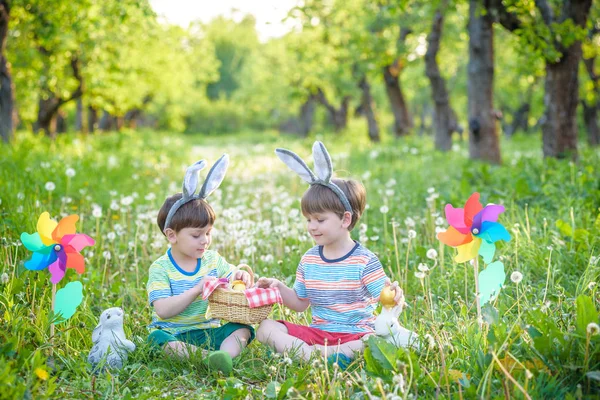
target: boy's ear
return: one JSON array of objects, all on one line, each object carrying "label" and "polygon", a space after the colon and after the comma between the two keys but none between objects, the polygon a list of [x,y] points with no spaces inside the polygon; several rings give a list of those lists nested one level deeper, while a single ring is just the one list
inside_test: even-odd
[{"label": "boy's ear", "polygon": [[352,215],[350,212],[346,211],[345,211],[343,216],[342,219],[342,225],[344,228],[348,228],[350,225],[352,221]]},{"label": "boy's ear", "polygon": [[172,244],[176,243],[177,239],[176,237],[176,233],[172,228],[168,228],[164,231],[166,238],[167,236],[168,241]]}]

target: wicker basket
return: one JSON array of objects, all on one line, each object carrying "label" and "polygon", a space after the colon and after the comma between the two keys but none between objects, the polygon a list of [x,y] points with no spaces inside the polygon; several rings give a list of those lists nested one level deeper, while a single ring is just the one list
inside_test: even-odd
[{"label": "wicker basket", "polygon": [[[250,308],[246,297],[243,291],[236,291],[229,289],[217,288],[209,297],[209,302],[211,318],[216,318],[232,322],[247,324],[258,324],[267,318],[272,309],[273,305],[267,305],[254,308]],[[254,275],[252,270],[249,266],[245,265],[239,267],[245,269],[250,273],[252,287],[254,284]]]}]

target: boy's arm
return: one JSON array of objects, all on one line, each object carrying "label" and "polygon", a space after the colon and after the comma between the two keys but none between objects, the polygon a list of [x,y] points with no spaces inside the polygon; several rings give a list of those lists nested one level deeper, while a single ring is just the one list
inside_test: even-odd
[{"label": "boy's arm", "polygon": [[206,277],[193,287],[178,295],[159,299],[153,302],[153,306],[156,313],[162,320],[174,317],[184,311],[197,297],[201,295],[204,282],[205,282],[206,278],[216,279],[213,277]]},{"label": "boy's arm", "polygon": [[262,288],[271,287],[275,287],[279,288],[283,303],[287,307],[298,312],[302,312],[306,310],[310,304],[310,302],[306,295],[306,290],[304,282],[304,267],[302,263],[300,263],[296,275],[296,281],[293,289],[288,287],[282,282],[274,278],[260,278],[257,283],[257,286]]}]

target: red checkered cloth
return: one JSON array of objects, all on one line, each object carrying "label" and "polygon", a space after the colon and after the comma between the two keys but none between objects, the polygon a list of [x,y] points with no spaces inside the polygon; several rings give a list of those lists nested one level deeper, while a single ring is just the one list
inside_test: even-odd
[{"label": "red checkered cloth", "polygon": [[[265,289],[257,287],[244,290],[244,293],[248,301],[250,308],[254,308],[283,302],[278,288],[271,288]],[[214,290],[220,287],[227,288],[229,284],[228,280],[224,278],[212,280],[204,283],[202,299],[206,300],[211,295]]]}]

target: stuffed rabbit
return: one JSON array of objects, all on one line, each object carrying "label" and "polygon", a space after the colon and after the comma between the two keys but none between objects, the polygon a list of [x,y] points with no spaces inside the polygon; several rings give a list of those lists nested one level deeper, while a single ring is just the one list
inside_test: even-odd
[{"label": "stuffed rabbit", "polygon": [[124,313],[122,309],[118,307],[113,307],[102,312],[99,322],[92,334],[92,340],[94,344],[88,357],[88,362],[95,366],[106,356],[107,365],[111,368],[122,368],[123,362],[127,360],[127,353],[133,351],[136,347],[134,343],[126,339],[123,327],[123,321]]},{"label": "stuffed rabbit", "polygon": [[374,322],[376,335],[382,337],[398,347],[419,347],[419,343],[417,334],[402,327],[399,322],[398,318],[402,310],[402,305],[397,305],[393,308],[383,307],[380,313]]}]

